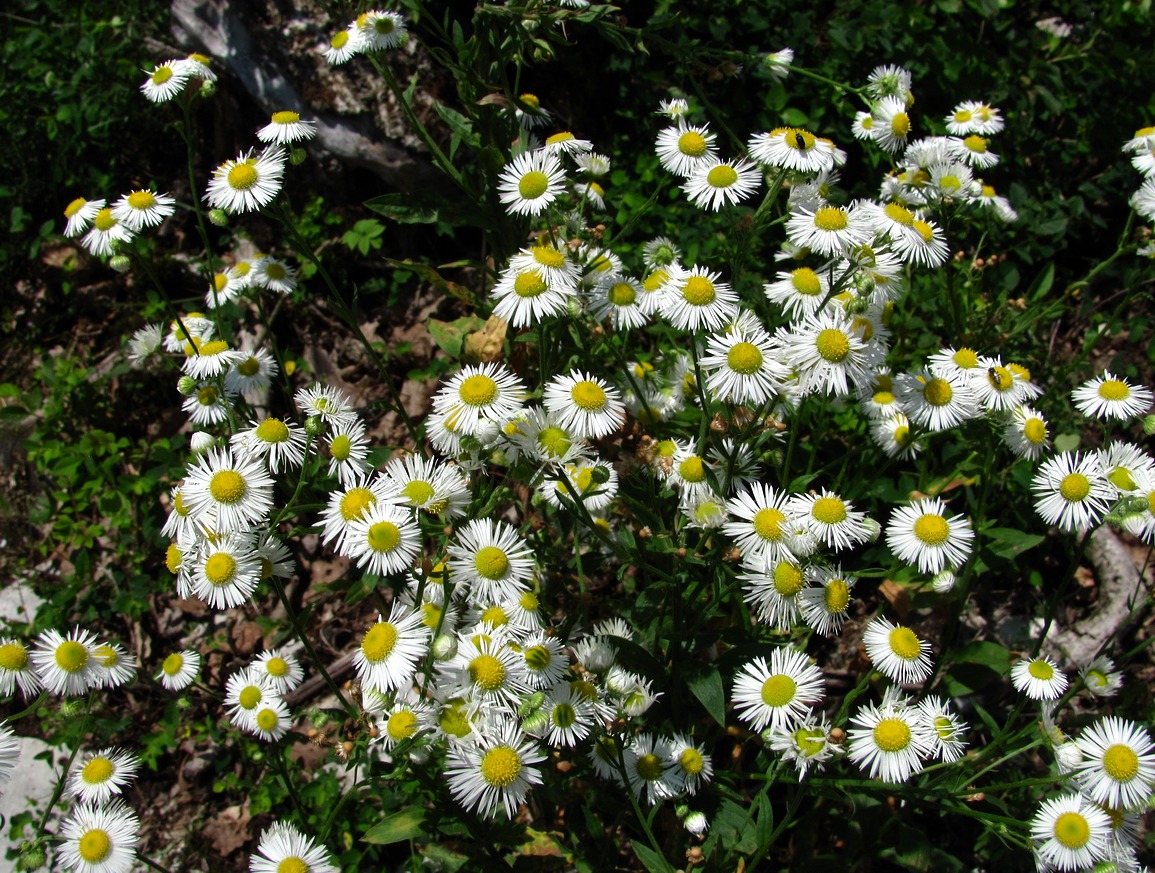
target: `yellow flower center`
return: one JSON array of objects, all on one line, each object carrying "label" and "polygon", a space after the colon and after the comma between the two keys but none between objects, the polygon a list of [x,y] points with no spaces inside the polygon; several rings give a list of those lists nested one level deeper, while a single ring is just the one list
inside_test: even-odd
[{"label": "yellow flower center", "polygon": [[722,164],[713,168],[708,172],[706,180],[709,185],[714,188],[727,188],[735,184],[738,180],[738,175],[736,171],[728,165]]},{"label": "yellow flower center", "polygon": [[754,344],[747,342],[738,342],[727,352],[727,364],[730,369],[742,375],[752,375],[761,369],[763,362],[763,356],[760,350]]},{"label": "yellow flower center", "polygon": [[969,110],[961,109],[954,113],[954,120],[959,123],[965,123],[971,120],[972,114]]},{"label": "yellow flower center", "polygon": [[1053,833],[1056,840],[1068,849],[1080,849],[1090,840],[1091,832],[1089,823],[1083,815],[1077,812],[1065,812],[1054,821]]},{"label": "yellow flower center", "polygon": [[940,187],[947,191],[957,191],[962,185],[961,181],[956,175],[945,174],[940,179]]},{"label": "yellow flower center", "polygon": [[792,735],[795,743],[799,750],[807,757],[813,757],[821,752],[825,748],[826,734],[818,729],[799,728]]},{"label": "yellow flower center", "polygon": [[166,657],[162,664],[162,671],[167,675],[171,677],[177,675],[182,669],[184,665],[184,657],[179,653],[174,653]]},{"label": "yellow flower center", "polygon": [[834,232],[846,229],[848,225],[847,213],[839,207],[826,206],[818,210],[814,217],[814,224],[818,229],[829,232]]},{"label": "yellow flower center", "polygon": [[963,140],[964,145],[969,151],[980,154],[987,152],[987,140],[978,135],[972,135]]},{"label": "yellow flower center", "polygon": [[274,113],[271,117],[272,123],[285,125],[297,123],[300,119],[300,115],[295,112],[286,110]]},{"label": "yellow flower center", "polygon": [[847,516],[846,504],[839,498],[831,496],[824,496],[815,501],[812,508],[812,516],[818,521],[824,524],[833,525],[838,524],[846,520]]},{"label": "yellow flower center", "polygon": [[904,749],[910,744],[912,737],[909,726],[902,719],[888,718],[880,721],[873,731],[873,737],[876,744],[880,749],[886,752],[898,752]]},{"label": "yellow flower center", "polygon": [[791,276],[792,285],[796,292],[804,296],[818,296],[822,290],[821,282],[819,276],[813,269],[804,267],[792,271]]},{"label": "yellow flower center", "polygon": [[779,708],[789,703],[796,697],[797,685],[794,679],[785,674],[775,674],[764,681],[761,691],[761,699],[768,707]]},{"label": "yellow flower center", "polygon": [[265,708],[258,713],[256,719],[256,723],[259,729],[268,732],[274,730],[277,726],[279,722],[279,718],[276,712],[271,708]]},{"label": "yellow flower center", "polygon": [[646,292],[652,293],[657,291],[663,287],[669,279],[669,273],[662,269],[658,269],[647,275],[643,282],[643,287]]},{"label": "yellow flower center", "polygon": [[412,506],[421,506],[425,504],[433,498],[435,494],[435,490],[428,482],[421,480],[413,480],[408,483],[402,488],[401,492],[409,501]]},{"label": "yellow flower center", "polygon": [[547,145],[551,145],[576,139],[575,138],[574,134],[568,131],[564,131],[547,137],[545,144]]},{"label": "yellow flower center", "polygon": [[548,288],[546,283],[537,272],[531,271],[518,274],[514,282],[514,293],[518,296],[524,298],[534,298],[546,292]]},{"label": "yellow flower center", "polygon": [[520,101],[535,110],[540,108],[540,99],[537,95],[530,93],[522,93],[518,98]]},{"label": "yellow flower center", "polygon": [[789,599],[795,596],[805,585],[805,574],[798,565],[785,561],[777,563],[773,573],[773,581],[775,589],[782,598]]},{"label": "yellow flower center", "polygon": [[87,664],[89,657],[88,649],[81,643],[74,641],[65,641],[56,648],[55,655],[55,662],[59,668],[69,673],[75,673],[83,669]]},{"label": "yellow flower center", "polygon": [[367,543],[372,550],[379,553],[386,553],[394,551],[400,543],[401,539],[400,530],[396,524],[388,521],[380,521],[372,525],[367,532]]},{"label": "yellow flower center", "polygon": [[677,146],[680,152],[685,155],[696,158],[701,156],[706,153],[708,146],[706,139],[699,133],[695,131],[687,131],[679,136]]},{"label": "yellow flower center", "polygon": [[251,710],[257,707],[263,698],[263,691],[258,685],[248,685],[242,689],[238,695],[238,705],[245,710]]},{"label": "yellow flower center", "polygon": [[293,856],[281,860],[276,869],[276,873],[310,873],[309,865],[299,857]]},{"label": "yellow flower center", "polygon": [[486,579],[497,580],[504,578],[510,569],[510,561],[505,552],[497,546],[487,545],[478,550],[474,560],[475,569],[479,575]]},{"label": "yellow flower center", "polygon": [[519,181],[518,190],[521,197],[527,200],[534,200],[546,193],[549,185],[549,177],[541,171],[532,170],[524,174]]},{"label": "yellow flower center", "polygon": [[157,202],[155,197],[151,192],[142,190],[131,193],[126,200],[130,208],[141,210],[145,210],[155,206]]},{"label": "yellow flower center", "polygon": [[108,857],[112,850],[112,842],[106,831],[94,828],[84,833],[80,838],[77,845],[78,853],[83,860],[92,864],[99,863]]},{"label": "yellow flower center", "polygon": [[464,403],[470,406],[485,406],[491,403],[497,398],[499,390],[496,381],[485,374],[474,374],[464,380],[459,391],[459,396]]},{"label": "yellow flower center", "polygon": [[1063,477],[1059,487],[1059,493],[1067,502],[1080,502],[1087,497],[1091,489],[1091,483],[1087,476],[1077,472],[1073,472]]},{"label": "yellow flower center", "polygon": [[827,328],[819,332],[815,341],[815,346],[821,357],[831,363],[841,363],[849,356],[851,348],[848,336],[841,330],[834,328]]},{"label": "yellow flower center", "polygon": [[1132,748],[1124,744],[1115,744],[1107,749],[1103,757],[1103,768],[1107,775],[1118,782],[1128,782],[1135,778],[1139,771],[1139,758]]},{"label": "yellow flower center", "polygon": [[538,263],[550,269],[558,269],[564,266],[565,262],[565,255],[557,249],[550,246],[535,246],[532,250],[534,260]]},{"label": "yellow flower center", "polygon": [[272,443],[280,443],[289,440],[290,434],[288,427],[281,421],[275,418],[270,418],[260,423],[256,430],[256,434],[259,439],[265,442]]},{"label": "yellow flower center", "polygon": [[913,221],[913,213],[900,204],[896,203],[890,203],[883,209],[888,218],[897,223],[906,226],[910,226]]},{"label": "yellow flower center", "polygon": [[460,738],[469,735],[472,731],[471,723],[467,714],[459,705],[452,705],[443,710],[438,719],[440,728],[446,733]]},{"label": "yellow flower center", "polygon": [[899,657],[908,661],[917,659],[921,652],[921,648],[919,638],[911,629],[899,626],[891,631],[888,638],[889,646],[892,652]]},{"label": "yellow flower center", "polygon": [[619,307],[631,306],[635,301],[637,295],[633,286],[628,283],[622,282],[614,284],[609,291],[609,299],[612,304]]},{"label": "yellow flower center", "polygon": [[1130,491],[1136,489],[1137,485],[1130,472],[1125,467],[1118,467],[1110,471],[1107,476],[1108,480],[1117,487],[1120,491]]},{"label": "yellow flower center", "polygon": [[1027,672],[1034,678],[1045,681],[1051,680],[1054,676],[1054,669],[1049,663],[1043,660],[1034,660],[1029,664]]},{"label": "yellow flower center", "polygon": [[222,586],[233,580],[237,569],[237,562],[232,556],[224,552],[218,552],[209,557],[205,563],[204,572],[209,582],[215,586]]},{"label": "yellow flower center", "polygon": [[480,654],[469,663],[468,671],[472,682],[483,690],[489,692],[495,691],[501,687],[506,677],[506,668],[499,659],[492,655],[486,654]]},{"label": "yellow flower center", "polygon": [[694,275],[690,277],[686,282],[682,290],[682,295],[685,301],[694,306],[704,306],[713,302],[716,297],[715,286],[707,277]]},{"label": "yellow flower center", "polygon": [[948,539],[950,531],[949,525],[943,516],[931,513],[927,513],[920,516],[914,523],[913,530],[916,538],[929,545],[939,545]]},{"label": "yellow flower center", "polygon": [[928,243],[932,241],[934,234],[934,228],[927,222],[920,219],[914,219],[911,226],[918,232],[924,241]]},{"label": "yellow flower center", "polygon": [[232,190],[245,191],[254,187],[259,182],[259,174],[251,159],[232,165],[227,174],[227,183]]},{"label": "yellow flower center", "polygon": [[763,539],[769,541],[778,541],[783,535],[782,525],[786,520],[786,515],[774,507],[764,507],[757,511],[752,520],[752,525],[756,533]]},{"label": "yellow flower center", "polygon": [[390,738],[396,742],[410,738],[416,731],[418,723],[417,717],[413,712],[402,710],[390,716],[386,724],[386,730]]},{"label": "yellow flower center", "polygon": [[517,751],[509,746],[498,746],[486,752],[482,759],[480,768],[481,776],[488,785],[500,788],[507,787],[515,782],[522,767],[522,761]]},{"label": "yellow flower center", "polygon": [[525,663],[529,669],[536,672],[547,670],[553,660],[548,648],[542,645],[535,645],[526,649],[524,653]]},{"label": "yellow flower center", "polygon": [[583,380],[575,384],[571,390],[571,397],[576,405],[583,410],[589,412],[596,412],[605,408],[608,399],[605,391],[595,382],[588,380]]},{"label": "yellow flower center", "polygon": [[785,133],[784,140],[787,145],[797,150],[804,151],[808,150],[814,147],[816,142],[816,137],[808,131],[802,129],[790,128]]},{"label": "yellow flower center", "polygon": [[98,212],[94,219],[94,227],[99,231],[106,232],[112,229],[118,222],[112,215],[111,208],[105,207]]},{"label": "yellow flower center", "polygon": [[347,522],[360,519],[367,508],[374,505],[377,501],[376,496],[366,488],[356,487],[347,491],[340,501],[340,510],[342,518]]},{"label": "yellow flower center", "polygon": [[209,488],[210,494],[215,501],[226,504],[234,504],[242,500],[247,492],[247,486],[243,477],[234,470],[221,470],[214,474],[210,481]]},{"label": "yellow flower center", "polygon": [[237,372],[243,377],[250,378],[258,374],[260,369],[260,363],[255,356],[250,356],[236,366]]},{"label": "yellow flower center", "polygon": [[174,74],[172,69],[168,66],[160,66],[150,77],[154,85],[161,85],[169,81]]},{"label": "yellow flower center", "polygon": [[949,382],[941,378],[933,377],[926,382],[923,391],[924,398],[929,405],[939,407],[948,405],[953,397],[953,390]]},{"label": "yellow flower center", "polygon": [[87,201],[83,198],[77,198],[70,202],[64,211],[64,215],[66,218],[70,218],[77,214],[86,204]]},{"label": "yellow flower center", "polygon": [[567,729],[577,722],[577,715],[576,711],[572,705],[565,703],[555,705],[550,714],[551,719],[556,726],[563,729]]},{"label": "yellow flower center", "polygon": [[264,271],[267,278],[274,281],[282,281],[288,276],[287,271],[284,265],[276,262],[270,262],[265,265]]},{"label": "yellow flower center", "polygon": [[26,668],[29,660],[28,653],[24,646],[18,643],[13,642],[0,645],[0,670],[21,671]]},{"label": "yellow flower center", "polygon": [[481,623],[488,624],[496,627],[505,626],[508,622],[508,617],[504,609],[498,605],[494,605],[485,609],[481,615]]},{"label": "yellow flower center", "polygon": [[100,784],[105,782],[111,778],[114,772],[114,767],[112,763],[108,758],[102,757],[95,757],[82,768],[81,777],[84,782],[91,785]]},{"label": "yellow flower center", "polygon": [[894,135],[901,138],[906,136],[911,131],[911,122],[909,116],[904,112],[899,112],[892,117],[891,124],[891,129]]},{"label": "yellow flower center", "polygon": [[697,483],[705,481],[706,477],[705,465],[701,457],[697,456],[690,456],[680,462],[678,469],[679,475],[684,481],[692,483]]},{"label": "yellow flower center", "polygon": [[1098,395],[1105,400],[1110,401],[1121,401],[1127,399],[1131,393],[1129,386],[1125,382],[1118,380],[1105,380],[1099,386],[1098,391]]},{"label": "yellow flower center", "polygon": [[522,593],[519,599],[519,604],[522,609],[531,612],[536,611],[540,605],[537,596],[531,591],[527,591]]},{"label": "yellow flower center", "polygon": [[652,753],[647,753],[637,757],[635,764],[635,771],[640,778],[647,782],[659,780],[662,776],[663,770],[661,759],[656,755]]},{"label": "yellow flower center", "polygon": [[378,663],[385,660],[394,649],[399,637],[396,627],[391,622],[378,622],[365,633],[361,645],[361,649],[367,661],[371,663]]},{"label": "yellow flower center", "polygon": [[691,748],[687,748],[683,750],[678,759],[678,764],[684,772],[691,775],[695,775],[701,773],[704,767],[704,761],[703,756],[695,749]]},{"label": "yellow flower center", "polygon": [[835,578],[827,581],[824,586],[823,601],[827,612],[835,615],[843,613],[847,609],[850,599],[850,588],[846,581],[842,579]]},{"label": "yellow flower center", "polygon": [[962,369],[972,369],[978,366],[978,358],[977,354],[974,350],[967,348],[961,348],[953,354],[952,359],[956,366]]},{"label": "yellow flower center", "polygon": [[331,39],[330,44],[333,49],[342,49],[347,43],[349,39],[349,35],[347,31],[343,30],[335,34]]},{"label": "yellow flower center", "polygon": [[537,443],[546,455],[557,458],[563,456],[572,444],[572,440],[564,430],[556,427],[549,427],[541,430],[537,437]]}]

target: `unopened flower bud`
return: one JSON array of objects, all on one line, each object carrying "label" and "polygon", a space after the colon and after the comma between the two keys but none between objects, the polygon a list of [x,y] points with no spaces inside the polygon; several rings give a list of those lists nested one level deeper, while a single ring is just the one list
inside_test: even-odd
[{"label": "unopened flower bud", "polygon": [[226,227],[229,223],[229,215],[225,210],[217,208],[209,211],[208,214],[209,221],[215,226],[220,227]]},{"label": "unopened flower bud", "polygon": [[868,297],[874,292],[876,285],[876,281],[871,273],[865,272],[859,272],[856,276],[854,282],[857,291],[860,297]]},{"label": "unopened flower bud", "polygon": [[1143,418],[1142,425],[1144,432],[1147,436],[1155,435],[1155,414],[1151,414]]},{"label": "unopened flower bud", "polygon": [[933,590],[938,593],[943,594],[952,590],[956,581],[955,573],[950,569],[946,569],[941,571],[933,576],[931,582]]},{"label": "unopened flower bud", "polygon": [[880,523],[871,518],[867,517],[863,519],[863,524],[870,542],[874,542],[878,540],[882,529]]},{"label": "unopened flower bud", "polygon": [[61,715],[66,719],[78,717],[84,712],[85,706],[84,702],[79,699],[65,699],[61,701],[60,710]]},{"label": "unopened flower bud", "polygon": [[545,699],[545,692],[539,690],[528,696],[519,704],[518,711],[518,716],[523,719],[528,718],[539,710],[543,704]]},{"label": "unopened flower bud", "polygon": [[183,396],[190,396],[197,392],[199,384],[197,380],[190,376],[185,375],[180,377],[178,381],[177,388],[178,392]]},{"label": "unopened flower bud", "polygon": [[704,813],[700,812],[692,812],[684,819],[683,824],[688,832],[697,836],[700,836],[706,833],[708,829],[708,821]]},{"label": "unopened flower bud", "polygon": [[36,871],[46,864],[46,855],[43,841],[38,838],[33,840],[26,840],[22,843],[17,867],[18,871]]},{"label": "unopened flower bud", "polygon": [[682,803],[676,804],[674,809],[676,816],[680,819],[684,819],[690,812],[689,804]]},{"label": "unopened flower bud", "polygon": [[610,477],[610,472],[605,466],[594,466],[590,473],[591,482],[596,485],[601,485],[606,483]]},{"label": "unopened flower bud", "polygon": [[127,273],[131,268],[131,260],[128,256],[121,254],[116,254],[111,257],[108,263],[111,269],[119,273]]},{"label": "unopened flower bud", "polygon": [[214,96],[217,89],[215,81],[203,80],[198,91],[199,94],[205,98],[210,98]]},{"label": "unopened flower bud", "polygon": [[215,437],[208,433],[199,431],[192,434],[190,438],[190,448],[193,453],[198,455],[203,453],[214,446],[216,442]]},{"label": "unopened flower bud", "polygon": [[316,438],[325,432],[325,423],[322,417],[318,415],[313,415],[306,418],[305,427],[306,434],[310,437]]},{"label": "unopened flower bud", "polygon": [[457,641],[455,636],[451,634],[440,634],[434,641],[432,645],[432,650],[435,660],[440,661],[444,661],[452,659],[457,653]]},{"label": "unopened flower bud", "polygon": [[323,710],[319,709],[310,709],[306,716],[308,721],[317,729],[322,729],[332,721],[332,716]]},{"label": "unopened flower bud", "polygon": [[545,730],[549,723],[549,714],[543,710],[537,712],[522,721],[522,729],[527,733],[533,735],[539,734]]}]

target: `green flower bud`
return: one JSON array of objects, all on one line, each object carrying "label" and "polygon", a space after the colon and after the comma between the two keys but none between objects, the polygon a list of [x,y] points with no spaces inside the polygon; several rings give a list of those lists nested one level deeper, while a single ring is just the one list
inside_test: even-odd
[{"label": "green flower bud", "polygon": [[518,713],[519,718],[525,719],[529,717],[539,710],[543,704],[545,699],[545,692],[539,690],[528,696],[519,704]]},{"label": "green flower bud", "polygon": [[215,226],[222,227],[228,226],[229,222],[229,215],[224,209],[211,209],[208,214],[209,221]]},{"label": "green flower bud", "polygon": [[20,853],[17,865],[18,871],[36,871],[46,864],[46,853],[42,840],[38,838],[33,840],[25,840],[20,847]]},{"label": "green flower bud", "polygon": [[131,268],[131,260],[128,256],[121,254],[116,254],[111,257],[108,263],[110,268],[119,273],[127,273]]},{"label": "green flower bud", "polygon": [[1144,432],[1147,436],[1155,435],[1155,414],[1151,414],[1143,418],[1142,425]]},{"label": "green flower bud", "polygon": [[305,428],[306,434],[310,437],[316,438],[325,432],[325,423],[321,416],[317,415],[313,415],[308,417],[305,423]]},{"label": "green flower bud", "polygon": [[192,377],[186,375],[179,378],[177,386],[178,392],[183,396],[190,396],[197,392],[199,385],[198,381]]}]

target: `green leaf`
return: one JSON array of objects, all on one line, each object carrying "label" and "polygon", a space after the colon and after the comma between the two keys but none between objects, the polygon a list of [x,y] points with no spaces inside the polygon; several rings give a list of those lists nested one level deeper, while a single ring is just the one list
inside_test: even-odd
[{"label": "green leaf", "polygon": [[720,726],[725,727],[725,697],[723,684],[721,676],[717,668],[712,665],[699,670],[687,679],[687,684],[690,690]]},{"label": "green leaf", "polygon": [[754,804],[754,809],[756,813],[755,832],[755,839],[758,845],[758,850],[763,850],[769,846],[773,834],[774,822],[773,809],[767,795],[763,793],[758,795]]},{"label": "green leaf", "polygon": [[644,648],[631,640],[615,636],[607,636],[606,639],[615,649],[623,666],[648,678],[660,682],[664,677],[665,673],[662,666],[654,656]]},{"label": "green leaf", "polygon": [[450,322],[446,322],[431,318],[428,323],[428,330],[435,343],[450,356],[454,358],[460,357],[466,335],[470,332],[480,329],[485,322],[475,316],[466,316]]},{"label": "green leaf", "polygon": [[452,109],[439,103],[434,103],[435,109],[452,132],[456,134],[468,145],[472,148],[480,148],[480,140],[474,131],[472,123],[467,117]]},{"label": "green leaf", "polygon": [[441,291],[467,303],[473,303],[472,294],[468,288],[443,277],[437,269],[431,266],[407,259],[401,260],[390,258],[384,258],[385,263],[395,268],[415,273]]},{"label": "green leaf", "polygon": [[1079,448],[1081,441],[1081,435],[1074,433],[1064,433],[1056,436],[1054,440],[1054,446],[1056,451],[1061,452],[1071,452],[1075,451]]},{"label": "green leaf", "polygon": [[988,528],[985,533],[993,542],[989,545],[991,552],[1001,557],[1012,558],[1042,543],[1045,539],[1043,535],[1031,534],[1011,528],[999,528]]},{"label": "green leaf", "polygon": [[425,810],[420,807],[409,807],[388,816],[371,827],[361,839],[365,842],[382,845],[406,841],[424,835],[423,825],[425,817]]},{"label": "green leaf", "polygon": [[1032,283],[1025,296],[1031,302],[1037,301],[1045,297],[1053,286],[1055,270],[1054,263],[1050,261],[1042,272],[1038,275]]},{"label": "green leaf", "polygon": [[397,193],[390,193],[373,198],[363,203],[366,207],[400,223],[434,223],[439,220],[438,211],[430,205],[418,203],[407,194]]},{"label": "green leaf", "polygon": [[1010,671],[1010,653],[1005,647],[989,641],[976,641],[955,652],[952,658],[952,662],[943,678],[946,689],[952,697],[967,695],[1002,680]]},{"label": "green leaf", "polygon": [[636,855],[650,873],[674,873],[674,870],[664,857],[645,845],[635,840],[632,845]]}]

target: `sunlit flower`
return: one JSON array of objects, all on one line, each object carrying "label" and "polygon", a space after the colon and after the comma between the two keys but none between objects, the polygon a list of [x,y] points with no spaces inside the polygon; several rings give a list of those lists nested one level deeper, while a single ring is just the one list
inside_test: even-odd
[{"label": "sunlit flower", "polygon": [[1155,399],[1150,389],[1142,385],[1133,385],[1105,370],[1104,373],[1088,381],[1073,391],[1071,397],[1076,406],[1084,415],[1103,420],[1116,419],[1126,422],[1149,412]]},{"label": "sunlit flower", "polygon": [[1081,456],[1077,453],[1064,452],[1044,462],[1032,478],[1031,489],[1036,497],[1035,509],[1043,520],[1067,532],[1084,530],[1099,522],[1110,506],[1113,496],[1113,488],[1104,475],[1099,457],[1094,451]]},{"label": "sunlit flower", "polygon": [[511,213],[519,215],[539,215],[556,199],[563,189],[565,174],[558,155],[541,150],[520,154],[503,171],[498,180],[499,199]]},{"label": "sunlit flower", "polygon": [[287,154],[281,146],[269,146],[254,157],[252,149],[238,155],[237,159],[226,161],[214,170],[207,189],[205,197],[211,207],[235,213],[258,211],[272,202],[280,193]]},{"label": "sunlit flower", "polygon": [[1029,698],[1036,700],[1054,700],[1062,696],[1068,685],[1067,677],[1057,669],[1056,665],[1049,657],[1037,656],[1033,658],[1023,658],[1012,667],[1010,676],[1014,687]]},{"label": "sunlit flower", "polygon": [[138,232],[144,229],[158,225],[175,211],[175,198],[165,194],[157,194],[149,190],[142,189],[134,191],[121,197],[112,208],[112,216],[133,232]]},{"label": "sunlit flower", "polygon": [[169,655],[163,660],[160,672],[155,677],[168,691],[180,691],[192,684],[199,671],[201,660],[200,654],[192,650],[184,650]]},{"label": "sunlit flower", "polygon": [[822,701],[824,694],[824,681],[822,672],[805,653],[788,647],[779,647],[772,652],[770,662],[760,657],[745,665],[735,677],[732,698],[739,717],[756,731],[794,727],[807,717],[811,707]]},{"label": "sunlit flower", "polygon": [[751,195],[761,184],[761,173],[747,161],[740,159],[734,162],[713,160],[698,162],[682,187],[690,201],[700,208],[715,212],[725,206],[736,204]]},{"label": "sunlit flower", "polygon": [[331,854],[322,846],[318,846],[313,839],[299,832],[293,825],[286,822],[276,822],[263,832],[254,853],[249,860],[249,873],[338,873],[338,868],[333,862]]},{"label": "sunlit flower", "polygon": [[113,794],[119,794],[134,777],[140,764],[139,758],[126,750],[109,748],[85,754],[79,757],[69,779],[69,791],[82,802],[103,806]]},{"label": "sunlit flower", "polygon": [[139,823],[137,815],[120,801],[96,807],[85,803],[77,804],[59,832],[62,839],[59,850],[60,861],[67,869],[81,873],[128,873],[135,865]]},{"label": "sunlit flower", "polygon": [[546,754],[513,723],[503,721],[475,743],[450,744],[445,770],[445,777],[451,794],[466,810],[473,811],[484,818],[494,818],[499,808],[504,810],[508,817],[513,818],[531,787],[541,783],[542,777],[537,765],[546,760]]},{"label": "sunlit flower", "polygon": [[188,74],[179,60],[170,60],[156,66],[141,86],[141,91],[151,102],[158,103],[169,101],[179,94],[184,88],[188,81]]},{"label": "sunlit flower", "polygon": [[1111,825],[1108,815],[1088,799],[1078,794],[1071,794],[1045,801],[1031,821],[1031,834],[1041,868],[1069,871],[1088,869],[1105,857],[1108,850]]},{"label": "sunlit flower", "polygon": [[662,166],[667,170],[679,176],[689,178],[698,166],[704,163],[712,163],[716,160],[717,150],[715,144],[716,136],[704,126],[683,126],[679,124],[662,130],[659,134],[656,145],[656,152]]},{"label": "sunlit flower", "polygon": [[917,565],[921,573],[934,574],[947,567],[960,568],[969,556],[974,536],[970,523],[961,515],[948,516],[946,505],[939,497],[921,499],[895,510],[887,527],[887,544],[898,558],[908,564]]},{"label": "sunlit flower", "polygon": [[924,761],[933,754],[934,741],[921,710],[891,701],[884,701],[882,706],[872,704],[862,707],[850,721],[850,728],[847,732],[848,758],[872,778],[895,784],[901,784],[923,769]]},{"label": "sunlit flower", "polygon": [[76,627],[70,634],[62,634],[54,629],[49,629],[40,634],[30,656],[41,683],[46,691],[61,696],[79,696],[92,687],[96,677],[92,654],[96,643],[96,637],[88,631]]},{"label": "sunlit flower", "polygon": [[908,627],[894,625],[883,617],[878,617],[868,625],[863,635],[863,644],[870,659],[877,670],[892,681],[905,685],[921,682],[930,676],[933,666],[930,657],[930,644]]},{"label": "sunlit flower", "polygon": [[1145,805],[1155,787],[1155,744],[1143,726],[1113,716],[1101,718],[1074,741],[1084,756],[1076,775],[1083,793],[1101,805],[1114,808],[1137,809]]}]

